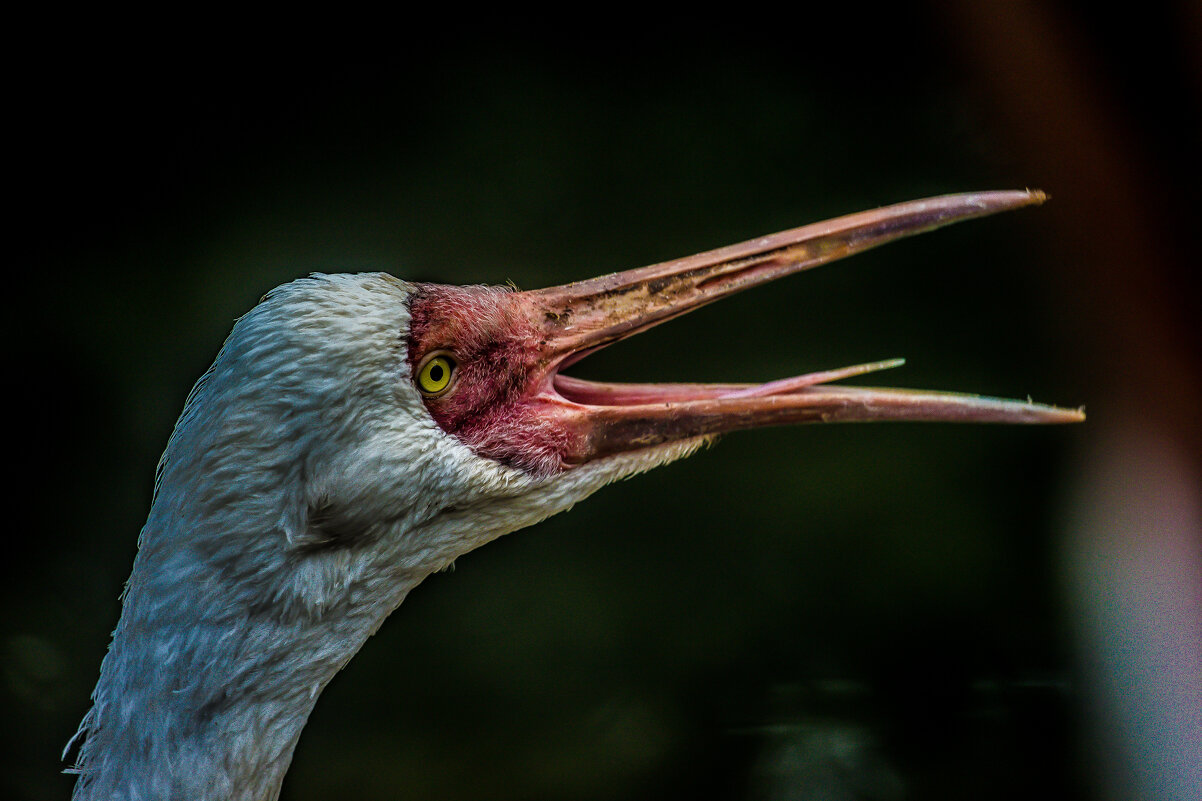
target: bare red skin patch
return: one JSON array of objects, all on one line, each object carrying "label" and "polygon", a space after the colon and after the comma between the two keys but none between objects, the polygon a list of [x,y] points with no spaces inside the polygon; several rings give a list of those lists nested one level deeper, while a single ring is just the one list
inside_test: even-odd
[{"label": "bare red skin patch", "polygon": [[451,388],[442,395],[424,398],[427,409],[442,430],[454,436],[479,455],[542,477],[568,469],[568,454],[577,451],[582,436],[577,419],[568,413],[560,396],[549,388],[555,365],[541,346],[543,333],[535,326],[528,301],[503,287],[420,284],[410,300],[411,315],[408,359],[413,376],[425,355],[442,349],[451,353],[457,364]]}]

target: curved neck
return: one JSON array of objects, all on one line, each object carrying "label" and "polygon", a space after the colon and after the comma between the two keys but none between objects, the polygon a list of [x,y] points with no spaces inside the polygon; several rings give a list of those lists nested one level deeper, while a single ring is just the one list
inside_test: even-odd
[{"label": "curved neck", "polygon": [[338,641],[323,653],[302,653],[286,640],[298,633],[293,625],[247,620],[244,625],[212,630],[188,644],[167,628],[125,625],[124,619],[102,668],[93,709],[85,723],[88,736],[80,751],[80,774],[75,799],[276,799],[301,731],[323,687],[360,646],[368,633]]},{"label": "curved neck", "polygon": [[320,611],[277,605],[262,613],[237,602],[236,593],[201,574],[184,581],[142,581],[146,577],[175,575],[170,569],[149,569],[153,557],[144,546],[130,582],[122,616],[93,695],[94,705],[80,729],[85,739],[79,751],[76,801],[123,799],[205,799],[209,801],[276,799],[299,736],[322,690],[405,595],[410,582],[394,583],[391,603],[356,606],[353,593],[342,603]]}]

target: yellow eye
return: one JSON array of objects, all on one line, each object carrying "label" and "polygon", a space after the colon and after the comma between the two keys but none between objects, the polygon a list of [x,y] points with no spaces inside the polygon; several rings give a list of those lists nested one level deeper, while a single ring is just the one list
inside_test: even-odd
[{"label": "yellow eye", "polygon": [[417,383],[420,391],[429,396],[438,395],[449,387],[455,366],[454,360],[448,356],[439,354],[427,359],[418,370]]}]

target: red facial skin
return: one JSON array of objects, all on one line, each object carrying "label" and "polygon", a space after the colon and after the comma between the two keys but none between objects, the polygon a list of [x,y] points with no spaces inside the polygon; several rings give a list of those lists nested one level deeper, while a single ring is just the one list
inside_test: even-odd
[{"label": "red facial skin", "polygon": [[570,467],[569,454],[579,449],[583,434],[565,411],[564,402],[553,392],[539,392],[540,385],[549,387],[554,371],[554,358],[544,353],[542,335],[532,322],[531,311],[521,296],[501,287],[421,284],[410,300],[409,363],[414,376],[426,355],[439,350],[449,351],[457,363],[451,386],[443,394],[424,398],[427,407],[437,424],[480,455],[540,476],[550,475]]}]

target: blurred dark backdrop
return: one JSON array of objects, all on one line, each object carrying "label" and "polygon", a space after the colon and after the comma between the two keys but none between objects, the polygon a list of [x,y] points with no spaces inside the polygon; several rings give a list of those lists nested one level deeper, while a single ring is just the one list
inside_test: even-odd
[{"label": "blurred dark backdrop", "polygon": [[[1161,529],[1180,560],[1177,612],[1195,600],[1198,361],[1198,117],[1202,53],[1197,6],[1183,0],[1105,11],[1090,3],[932,3],[728,21],[736,39],[695,31],[649,32],[633,19],[545,40],[419,30],[263,48],[173,27],[154,45],[89,30],[32,34],[9,77],[9,194],[16,211],[5,382],[15,475],[0,638],[0,796],[50,800],[70,794],[58,755],[87,706],[150,498],[155,463],[191,385],[213,358],[233,320],[273,286],[313,271],[380,270],[419,280],[546,285],[658,261],[888,202],[969,189],[1042,187],[1051,204],[909,240],[722,303],[591,358],[578,374],[629,380],[762,380],[897,355],[910,362],[877,382],[1087,404],[1091,422],[1072,428],[876,426],[812,427],[736,434],[690,460],[607,489],[571,512],[487,546],[418,588],[324,694],[297,751],[284,799],[1119,798],[1190,787],[1188,734],[1199,735],[1189,670],[1159,673],[1182,732],[1133,728],[1108,705],[1129,706],[1087,624],[1106,615],[1089,598],[1138,599],[1112,574],[1079,567],[1090,546],[1089,509],[1127,508],[1121,431],[1167,445],[1147,458],[1179,479],[1182,529]],[[1196,620],[1183,612],[1154,639],[1180,656],[1196,645]],[[1138,533],[1117,533],[1119,555],[1140,552]],[[1107,455],[1117,467],[1102,481],[1082,480]]]}]

